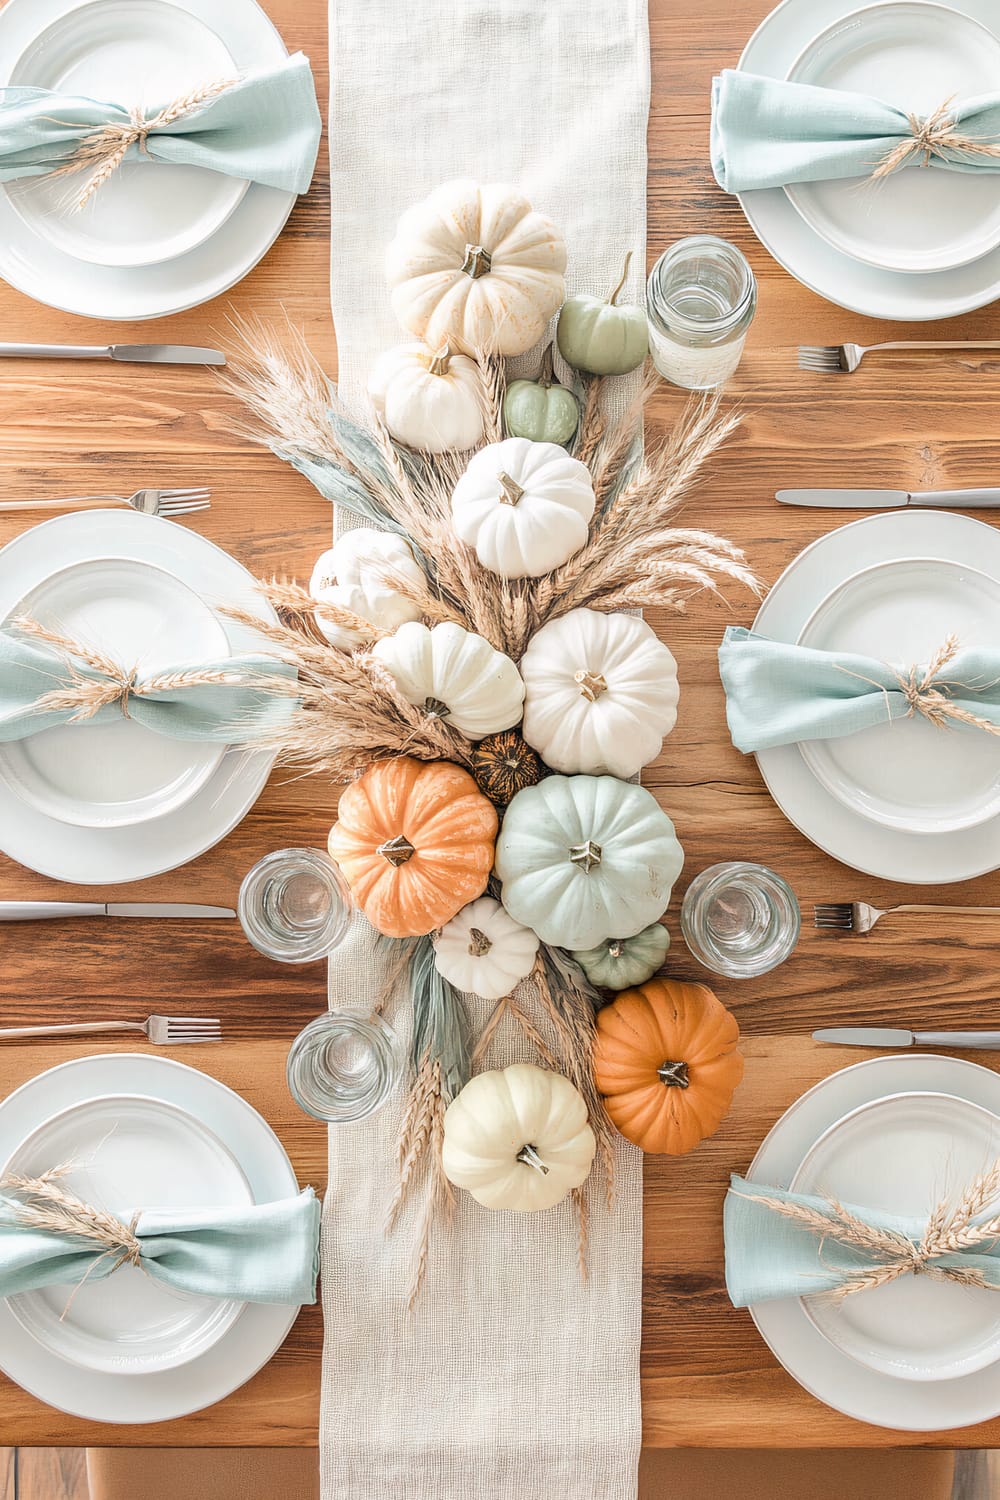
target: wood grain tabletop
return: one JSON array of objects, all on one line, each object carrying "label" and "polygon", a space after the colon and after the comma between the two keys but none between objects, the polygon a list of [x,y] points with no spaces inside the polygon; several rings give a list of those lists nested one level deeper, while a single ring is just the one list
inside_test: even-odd
[{"label": "wood grain tabletop", "polygon": [[[810,1029],[839,1022],[964,1027],[1000,1025],[996,921],[888,919],[864,939],[816,933],[808,923],[813,901],[862,897],[888,906],[909,891],[858,875],[821,853],[790,826],[767,795],[755,766],[730,746],[714,655],[725,624],[751,622],[753,602],[737,597],[730,606],[695,600],[687,615],[650,617],[680,662],[680,722],[644,779],[676,822],[687,864],[670,912],[673,974],[706,979],[680,940],[675,914],[684,884],[703,867],[729,856],[763,861],[791,880],[807,916],[799,949],[784,967],[759,980],[713,985],[743,1027],[748,1069],[732,1113],[716,1137],[682,1160],[645,1159],[644,1441],[661,1446],[873,1446],[904,1443],[1000,1448],[1000,1422],[943,1434],[894,1434],[844,1418],[814,1400],[777,1365],[745,1312],[732,1311],[724,1292],[720,1209],[729,1172],[745,1168],[768,1127],[803,1090],[850,1059],[809,1041]],[[744,423],[688,506],[687,522],[717,529],[744,545],[769,583],[804,546],[850,515],[777,507],[772,492],[778,486],[857,484],[912,488],[1000,484],[1000,360],[962,354],[870,360],[852,377],[798,373],[796,345],[906,336],[899,325],[875,323],[832,306],[795,283],[755,241],[738,207],[714,185],[707,161],[708,93],[712,72],[735,61],[770,0],[651,0],[652,102],[649,131],[649,261],[680,235],[709,230],[734,240],[749,256],[760,285],[759,311],[733,391]],[[214,505],[195,527],[256,571],[305,575],[330,536],[330,506],[285,465],[225,431],[232,405],[206,370],[5,361],[0,367],[0,497],[18,498],[133,490],[142,485],[209,485]],[[7,1024],[168,1010],[223,1016],[228,1046],[187,1051],[183,1058],[237,1088],[279,1131],[303,1182],[324,1185],[326,1133],[294,1109],[284,1084],[284,1057],[293,1035],[325,1005],[324,965],[280,966],[255,955],[234,924],[82,923],[17,925],[0,930],[0,1018]],[[262,265],[226,297],[192,312],[147,324],[98,324],[43,307],[0,285],[0,322],[6,340],[211,342],[224,337],[231,312],[291,318],[333,375],[337,366],[328,292],[330,229],[324,153],[313,188]],[[227,1401],[182,1421],[142,1428],[110,1428],[62,1416],[0,1378],[0,1445],[115,1443],[217,1445],[316,1443],[322,1326],[318,1310],[310,1309],[270,1365]],[[247,821],[215,850],[179,871],[117,891],[66,888],[0,859],[0,899],[112,897],[233,903],[241,876],[265,851],[291,844],[323,845],[337,794],[324,780],[277,774]],[[264,0],[288,45],[311,56],[322,100],[327,90],[326,0]],[[46,1068],[96,1048],[8,1043],[0,1052],[0,1094]],[[1000,905],[1000,875],[924,892],[921,899]],[[934,327],[935,336],[998,335],[998,317],[992,308]],[[665,386],[651,408],[650,430],[675,418],[682,397]],[[21,532],[28,519],[0,512],[0,543]]]}]

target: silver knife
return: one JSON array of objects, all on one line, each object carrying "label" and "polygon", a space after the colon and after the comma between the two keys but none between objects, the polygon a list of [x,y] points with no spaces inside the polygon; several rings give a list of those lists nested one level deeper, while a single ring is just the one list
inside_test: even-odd
[{"label": "silver knife", "polygon": [[961,1049],[1000,1050],[1000,1031],[917,1031],[889,1028],[832,1028],[812,1032],[813,1039],[820,1042],[875,1048],[905,1048],[915,1046],[947,1047]]},{"label": "silver knife", "polygon": [[0,343],[0,357],[91,359],[109,359],[121,362],[188,364],[222,366],[226,365],[226,357],[221,351],[206,347],[151,344],[88,346],[45,344]]},{"label": "silver knife", "polygon": [[920,492],[909,492],[887,489],[806,489],[777,491],[775,498],[784,505],[872,510],[899,508],[911,505],[917,507],[962,507],[975,508],[1000,506],[1000,488],[971,488],[967,489]]},{"label": "silver knife", "polygon": [[236,918],[236,911],[228,908],[197,904],[135,903],[30,902],[0,902],[0,922],[8,922],[81,917],[157,918]]}]

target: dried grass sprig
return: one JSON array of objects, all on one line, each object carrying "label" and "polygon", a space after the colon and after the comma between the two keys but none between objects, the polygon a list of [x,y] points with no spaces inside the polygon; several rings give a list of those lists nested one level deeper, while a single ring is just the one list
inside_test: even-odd
[{"label": "dried grass sprig", "polygon": [[0,1210],[21,1225],[41,1231],[66,1236],[99,1247],[105,1254],[119,1256],[117,1264],[138,1264],[141,1257],[141,1244],[135,1232],[137,1215],[129,1225],[107,1211],[96,1208],[59,1185],[58,1178],[70,1169],[61,1166],[37,1177],[10,1172],[0,1182],[0,1192],[10,1194]]},{"label": "dried grass sprig", "polygon": [[597,1161],[603,1172],[608,1204],[614,1200],[614,1141],[616,1133],[606,1111],[594,1077],[593,1065],[594,1019],[600,998],[575,962],[564,951],[542,943],[531,977],[541,1006],[556,1034],[559,1069],[569,1077],[586,1101],[591,1126],[597,1141]]}]

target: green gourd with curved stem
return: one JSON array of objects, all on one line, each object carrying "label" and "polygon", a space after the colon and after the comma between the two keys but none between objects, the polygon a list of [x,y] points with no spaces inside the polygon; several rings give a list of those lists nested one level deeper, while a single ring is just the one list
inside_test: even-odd
[{"label": "green gourd with curved stem", "polygon": [[658,922],[650,925],[631,938],[610,938],[594,948],[573,952],[572,956],[580,966],[592,984],[611,990],[618,991],[640,984],[652,977],[663,963],[670,941],[668,931]]},{"label": "green gourd with curved stem", "polygon": [[631,257],[630,251],[626,257],[622,278],[606,300],[587,295],[573,296],[563,304],[557,327],[557,343],[562,356],[572,368],[597,376],[626,374],[642,364],[648,353],[647,319],[644,308],[633,304],[618,306],[617,299],[627,278]]},{"label": "green gourd with curved stem", "polygon": [[565,445],[573,437],[579,422],[579,403],[574,393],[554,379],[552,346],[550,343],[543,356],[539,374],[534,380],[524,379],[513,381],[508,388],[503,402],[503,416],[508,435]]}]

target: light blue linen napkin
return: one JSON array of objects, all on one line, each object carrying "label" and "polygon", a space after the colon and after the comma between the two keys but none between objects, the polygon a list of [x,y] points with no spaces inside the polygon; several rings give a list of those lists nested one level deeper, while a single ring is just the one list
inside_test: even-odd
[{"label": "light blue linen napkin", "polygon": [[[217,671],[223,680],[144,694],[142,677],[137,678],[135,691],[128,697],[128,717],[163,735],[174,739],[223,743],[252,743],[286,723],[298,700],[267,692],[255,686],[255,679],[279,678],[295,682],[296,667],[265,656],[242,656],[188,665],[197,670]],[[74,658],[71,663],[57,651],[27,638],[12,629],[0,630],[0,742],[17,741],[53,727],[71,722],[79,710],[73,707],[39,710],[39,699],[61,688],[72,688],[74,676],[97,682],[111,680],[83,661]],[[116,701],[101,708],[83,723],[106,722],[122,718],[122,705]],[[164,675],[161,669],[149,681]]]},{"label": "light blue linen napkin", "polygon": [[[299,52],[276,67],[250,73],[193,112],[148,133],[143,151],[136,143],[129,147],[125,160],[193,165],[293,193],[305,193],[311,183],[322,127],[309,60]],[[129,126],[132,102],[103,101],[36,88],[11,86],[0,90],[0,182],[44,175],[63,165],[82,140],[109,125]],[[174,100],[161,100],[154,104],[143,101],[142,114],[147,121]],[[122,98],[127,101],[131,80],[121,79]]]},{"label": "light blue linen napkin", "polygon": [[[892,666],[873,657],[825,651],[774,641],[742,627],[729,627],[719,649],[719,667],[727,702],[727,717],[733,744],[745,754],[799,741],[837,738],[909,715],[911,706],[901,690]],[[955,704],[1000,727],[1000,644],[995,648],[962,648],[932,685]],[[956,723],[939,732],[983,733],[980,729]],[[911,663],[899,666],[907,674]]]},{"label": "light blue linen napkin", "polygon": [[[760,1202],[752,1201],[752,1195],[765,1194],[785,1202],[800,1203],[831,1217],[831,1205],[824,1198],[797,1194],[745,1180],[734,1174],[724,1204],[725,1265],[727,1290],[733,1306],[742,1307],[777,1298],[810,1296],[833,1290],[861,1271],[882,1263],[884,1258],[821,1236]],[[963,1267],[981,1271],[991,1286],[1000,1287],[1000,1241],[958,1253],[935,1258],[933,1263],[945,1267]],[[847,1203],[848,1210],[871,1226],[899,1231],[916,1244],[921,1240],[927,1223],[895,1217]]]},{"label": "light blue linen napkin", "polygon": [[[140,1266],[152,1277],[186,1293],[252,1302],[298,1305],[315,1302],[319,1247],[320,1207],[311,1187],[293,1198],[247,1208],[143,1211],[134,1230],[142,1248]],[[16,1200],[0,1195],[0,1299],[47,1286],[73,1285],[111,1275],[119,1261],[118,1253],[95,1249],[93,1242],[25,1226],[15,1220]]]},{"label": "light blue linen napkin", "polygon": [[[877,98],[852,92],[794,83],[734,70],[726,70],[712,82],[711,160],[716,181],[726,192],[737,193],[807,181],[868,177],[889,152],[914,133],[906,113]],[[949,106],[949,117],[960,132],[983,143],[1000,143],[1000,92],[957,101]],[[961,172],[999,171],[1000,159],[949,151],[945,160],[934,154],[930,166]],[[910,165],[923,162],[922,153],[909,157]]]}]

